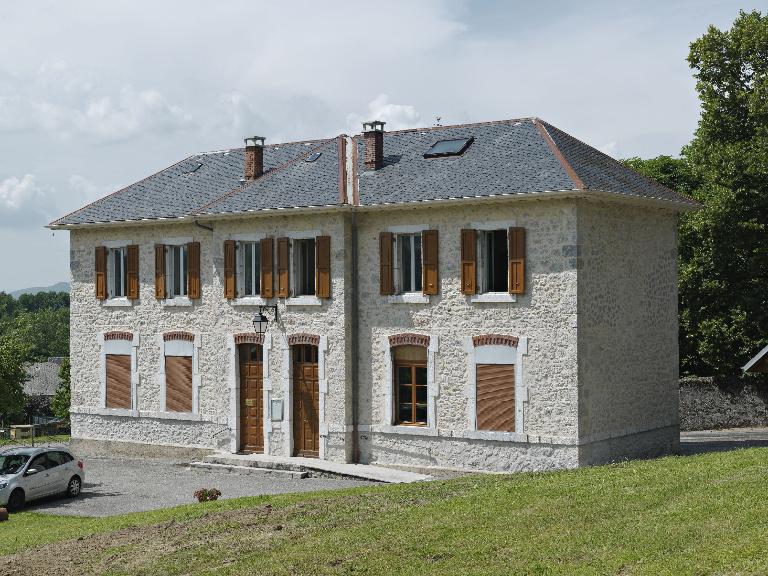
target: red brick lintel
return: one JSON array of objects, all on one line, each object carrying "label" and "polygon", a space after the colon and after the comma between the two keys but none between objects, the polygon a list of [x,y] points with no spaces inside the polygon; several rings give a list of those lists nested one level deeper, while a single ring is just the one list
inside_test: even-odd
[{"label": "red brick lintel", "polygon": [[520,338],[514,336],[497,334],[486,334],[473,337],[473,343],[474,347],[489,345],[500,345],[512,347],[517,347]]},{"label": "red brick lintel", "polygon": [[389,341],[390,347],[393,347],[406,345],[426,347],[429,347],[430,341],[430,336],[428,335],[413,333],[400,333],[402,334],[389,335]]}]

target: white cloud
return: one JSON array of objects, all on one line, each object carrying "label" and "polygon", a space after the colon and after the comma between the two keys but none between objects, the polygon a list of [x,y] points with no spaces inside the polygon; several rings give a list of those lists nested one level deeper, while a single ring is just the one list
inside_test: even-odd
[{"label": "white cloud", "polygon": [[380,120],[386,122],[386,130],[390,131],[417,127],[422,125],[421,116],[414,106],[409,105],[389,103],[389,96],[385,94],[381,94],[368,104],[368,110],[365,115],[361,115],[353,113],[347,115],[347,122],[348,128],[351,133],[357,133],[361,131],[362,127],[362,122],[373,120]]},{"label": "white cloud", "polygon": [[27,174],[21,177],[8,177],[0,182],[0,224],[10,227],[18,228],[27,226],[31,224],[45,224],[49,214],[48,209],[48,193],[39,186],[34,175]]}]

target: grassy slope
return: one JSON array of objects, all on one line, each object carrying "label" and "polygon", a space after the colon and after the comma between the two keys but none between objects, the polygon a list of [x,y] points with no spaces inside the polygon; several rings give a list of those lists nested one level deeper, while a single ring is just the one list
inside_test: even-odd
[{"label": "grassy slope", "polygon": [[0,555],[61,540],[40,550],[23,552],[9,564],[28,571],[65,553],[79,573],[142,574],[494,574],[768,574],[768,449],[749,450],[684,458],[670,458],[557,473],[470,477],[444,482],[359,489],[315,494],[241,499],[103,519],[81,519],[22,513],[0,527]]}]

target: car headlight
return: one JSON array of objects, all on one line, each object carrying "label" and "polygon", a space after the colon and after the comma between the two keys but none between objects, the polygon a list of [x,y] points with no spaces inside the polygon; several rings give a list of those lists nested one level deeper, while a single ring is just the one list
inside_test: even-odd
[{"label": "car headlight", "polygon": [[8,485],[8,483],[3,481],[0,481],[0,490],[1,490],[5,489]]}]

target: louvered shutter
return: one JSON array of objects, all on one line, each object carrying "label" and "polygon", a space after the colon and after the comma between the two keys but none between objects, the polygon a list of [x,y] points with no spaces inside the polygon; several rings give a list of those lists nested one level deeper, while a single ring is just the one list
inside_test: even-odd
[{"label": "louvered shutter", "polygon": [[100,246],[95,248],[95,294],[97,299],[104,300],[107,298],[107,280],[106,276],[107,260],[107,247]]},{"label": "louvered shutter", "polygon": [[287,298],[289,295],[289,238],[285,237],[282,237],[277,239],[277,267],[278,281],[277,296],[280,298]]},{"label": "louvered shutter", "polygon": [[424,230],[422,234],[423,258],[423,294],[428,295],[435,295],[439,293],[439,283],[438,230]]},{"label": "louvered shutter", "polygon": [[166,295],[166,290],[165,249],[165,245],[161,244],[155,244],[155,297],[158,299],[164,299]]},{"label": "louvered shutter", "polygon": [[260,280],[261,296],[265,298],[271,298],[274,296],[273,279],[273,240],[270,236],[261,240],[260,245],[261,276]]},{"label": "louvered shutter", "polygon": [[393,234],[390,232],[380,232],[380,295],[389,295],[394,294],[393,271]]},{"label": "louvered shutter", "polygon": [[166,410],[178,412],[192,412],[192,358],[188,356],[165,356],[165,363],[166,389]]},{"label": "louvered shutter", "polygon": [[188,259],[187,270],[187,294],[190,299],[199,299],[201,294],[200,263],[200,242],[191,242],[187,244],[187,255]]},{"label": "louvered shutter", "polygon": [[514,383],[515,379],[514,364],[477,364],[476,369],[476,408],[477,430],[505,431],[510,432],[515,432],[515,410]]},{"label": "louvered shutter", "polygon": [[477,291],[477,260],[476,256],[477,246],[477,231],[473,229],[461,229],[461,244],[460,248],[461,254],[461,292],[466,295],[474,295]]},{"label": "louvered shutter", "polygon": [[106,397],[105,408],[118,408],[129,409],[132,407],[131,396],[131,355],[106,355]]},{"label": "louvered shutter", "polygon": [[513,227],[508,230],[509,246],[509,292],[512,294],[523,294],[525,291],[525,258],[526,244],[525,229],[521,227]]},{"label": "louvered shutter", "polygon": [[126,272],[127,294],[128,299],[134,300],[139,298],[139,249],[138,245],[127,245],[127,259]]},{"label": "louvered shutter", "polygon": [[227,299],[234,299],[236,296],[236,242],[232,240],[226,240],[224,243],[224,297]]},{"label": "louvered shutter", "polygon": [[318,236],[316,239],[316,266],[317,276],[316,296],[319,298],[330,298],[331,286],[331,277],[330,262],[331,258],[330,251],[330,244],[331,240],[330,236]]}]

